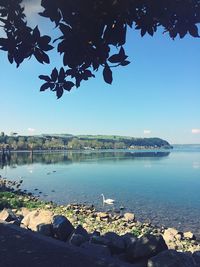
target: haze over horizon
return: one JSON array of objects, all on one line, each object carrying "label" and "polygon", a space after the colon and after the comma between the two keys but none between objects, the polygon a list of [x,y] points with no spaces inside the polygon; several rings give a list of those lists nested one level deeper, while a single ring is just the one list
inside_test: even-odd
[{"label": "haze over horizon", "polygon": [[[188,36],[181,40],[178,38],[173,41],[160,30],[154,37],[146,36],[141,39],[139,31],[129,31],[126,49],[131,64],[126,67],[115,69],[113,74],[114,78],[112,86],[105,84],[101,73],[96,73],[96,77],[82,84],[80,88],[64,95],[61,99],[57,100],[54,92],[38,92],[42,81],[37,77],[41,74],[50,74],[54,66],[61,66],[61,58],[53,52],[49,53],[51,60],[51,65],[42,65],[32,59],[23,63],[18,69],[13,65],[9,64],[5,53],[0,52],[2,65],[0,95],[1,93],[1,107],[0,130],[6,133],[15,132],[25,135],[31,134],[52,133],[93,134],[118,135],[140,137],[158,137],[166,140],[172,144],[200,144],[200,108],[199,101],[200,97],[199,72],[200,57],[198,40]],[[33,16],[32,24],[39,22],[43,31],[51,32],[53,28],[47,27],[45,19]],[[38,11],[37,7],[32,4],[31,11]]]}]

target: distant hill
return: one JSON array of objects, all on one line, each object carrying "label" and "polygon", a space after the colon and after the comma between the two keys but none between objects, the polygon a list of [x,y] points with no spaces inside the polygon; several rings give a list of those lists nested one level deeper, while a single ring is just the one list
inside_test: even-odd
[{"label": "distant hill", "polygon": [[83,135],[61,134],[41,134],[43,135],[27,136],[10,136],[4,135],[0,136],[0,148],[8,147],[12,150],[56,150],[75,150],[82,149],[86,150],[101,149],[155,149],[161,148],[168,149],[173,148],[167,141],[157,137],[153,138],[136,138],[128,136],[106,135]]}]

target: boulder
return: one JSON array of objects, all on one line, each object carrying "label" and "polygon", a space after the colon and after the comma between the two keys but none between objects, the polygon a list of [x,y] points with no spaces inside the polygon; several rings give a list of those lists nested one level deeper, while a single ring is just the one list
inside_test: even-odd
[{"label": "boulder", "polygon": [[97,215],[97,220],[105,220],[109,218],[109,214],[105,212],[98,212]]},{"label": "boulder", "polygon": [[78,235],[82,235],[83,236],[85,240],[89,240],[89,235],[87,231],[80,225],[78,225],[76,229],[75,229],[73,233]]},{"label": "boulder", "polygon": [[89,255],[89,256],[94,255],[96,257],[101,257],[105,258],[106,257],[110,257],[111,255],[109,248],[107,246],[98,244],[95,244],[87,242],[81,245],[81,248],[83,248],[85,253]]},{"label": "boulder", "polygon": [[167,244],[171,242],[174,242],[176,239],[176,235],[177,237],[178,231],[176,229],[172,228],[169,228],[165,230],[163,236],[164,239]]},{"label": "boulder", "polygon": [[3,209],[0,213],[0,220],[7,221],[5,222],[17,221],[18,219],[14,212],[10,209]]},{"label": "boulder", "polygon": [[195,260],[196,266],[200,266],[200,251],[197,251],[193,253],[193,259]]},{"label": "boulder", "polygon": [[189,230],[188,232],[184,232],[183,236],[184,236],[185,239],[194,240],[196,239],[195,235],[191,232]]},{"label": "boulder", "polygon": [[37,231],[43,233],[48,231],[44,230],[44,225],[49,225],[45,227],[47,228],[45,229],[50,228],[50,226],[52,222],[52,216],[53,216],[52,212],[45,210],[34,210],[27,214],[21,222],[25,227],[33,231]]},{"label": "boulder", "polygon": [[90,235],[93,236],[100,236],[100,232],[96,230]]},{"label": "boulder", "polygon": [[162,236],[161,235],[157,235],[147,234],[138,239],[137,240],[136,242],[127,249],[127,256],[129,260],[129,261],[133,262],[137,259],[140,259],[149,258],[156,255],[161,252],[165,250],[167,250],[167,246]]},{"label": "boulder", "polygon": [[109,244],[108,245],[111,252],[111,253],[116,254],[117,254],[121,253],[125,251],[125,244],[124,239],[120,236],[113,232],[108,232],[104,235],[104,239],[105,237],[109,242]]},{"label": "boulder", "polygon": [[169,228],[165,230],[163,234],[163,237],[168,247],[168,249],[177,249],[178,245],[177,247],[177,241],[180,241],[182,238],[182,233],[178,232],[176,229],[172,228]]},{"label": "boulder", "polygon": [[121,238],[123,238],[125,244],[125,248],[127,249],[131,246],[132,246],[136,243],[137,239],[138,238],[133,235],[134,234],[129,233],[127,233],[121,236]]},{"label": "boulder", "polygon": [[53,236],[52,228],[52,224],[39,224],[37,227],[37,232],[38,232],[43,235],[48,236]]},{"label": "boulder", "polygon": [[85,242],[87,242],[87,238],[86,240],[85,237],[82,235],[73,233],[70,238],[69,240],[69,244],[76,246],[80,246]]},{"label": "boulder", "polygon": [[125,213],[124,216],[124,220],[128,222],[133,222],[135,219],[135,214],[131,213]]},{"label": "boulder", "polygon": [[175,235],[175,239],[179,241],[181,241],[183,236],[183,234],[181,233],[179,233]]},{"label": "boulder", "polygon": [[30,210],[24,207],[23,207],[16,213],[23,216],[24,217],[30,213]]},{"label": "boulder", "polygon": [[85,229],[80,225],[79,224],[75,230],[74,230],[72,234],[69,238],[69,243],[76,246],[80,246],[83,243],[89,240],[89,235]]},{"label": "boulder", "polygon": [[195,267],[200,266],[195,264],[195,261],[192,256],[186,253],[176,252],[178,251],[172,250],[167,250],[162,252],[148,260],[148,267]]},{"label": "boulder", "polygon": [[102,236],[92,235],[90,239],[90,243],[98,244],[103,245],[104,245],[108,246],[110,243],[110,241],[104,237]]},{"label": "boulder", "polygon": [[53,231],[54,236],[58,239],[64,241],[66,241],[70,236],[74,230],[74,228],[70,221],[64,216],[60,215],[57,215],[53,217],[52,225]]}]

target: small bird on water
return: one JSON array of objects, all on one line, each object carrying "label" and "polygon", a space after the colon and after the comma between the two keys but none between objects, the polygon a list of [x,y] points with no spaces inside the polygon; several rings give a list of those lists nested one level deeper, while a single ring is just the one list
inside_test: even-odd
[{"label": "small bird on water", "polygon": [[103,198],[103,203],[111,205],[112,204],[114,204],[115,200],[111,199],[107,198],[109,199],[105,199],[104,195],[102,193],[101,195]]}]

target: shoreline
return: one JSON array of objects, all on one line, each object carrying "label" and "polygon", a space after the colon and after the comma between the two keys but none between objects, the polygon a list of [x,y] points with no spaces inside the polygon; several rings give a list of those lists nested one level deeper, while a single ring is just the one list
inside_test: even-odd
[{"label": "shoreline", "polygon": [[126,212],[121,214],[114,212],[99,211],[95,209],[93,205],[77,204],[77,203],[65,205],[57,205],[56,203],[43,201],[31,193],[21,191],[20,188],[22,180],[18,182],[14,181],[10,181],[5,178],[0,178],[0,193],[1,197],[0,202],[0,210],[6,208],[10,209],[19,216],[23,216],[28,212],[39,210],[45,210],[50,212],[55,215],[61,215],[66,217],[71,222],[74,227],[81,225],[88,233],[92,233],[96,231],[103,235],[109,232],[113,232],[120,236],[125,234],[130,233],[139,238],[147,234],[158,235],[162,235],[169,249],[174,249],[178,251],[189,251],[191,252],[200,251],[200,241],[195,239],[196,238],[192,232],[181,232],[174,228],[160,227],[151,223],[143,222],[138,221],[134,213]]},{"label": "shoreline", "polygon": [[[114,148],[107,149],[103,148],[101,149],[97,148],[91,149],[45,149],[27,150],[14,150],[12,149],[8,152],[11,153],[35,153],[60,152],[98,152],[111,152],[128,151],[126,152],[133,151],[166,151],[173,150],[173,146],[169,147],[144,147],[126,148],[122,148],[116,149],[118,148],[112,149]],[[1,155],[2,151],[0,148],[0,153]]]}]

